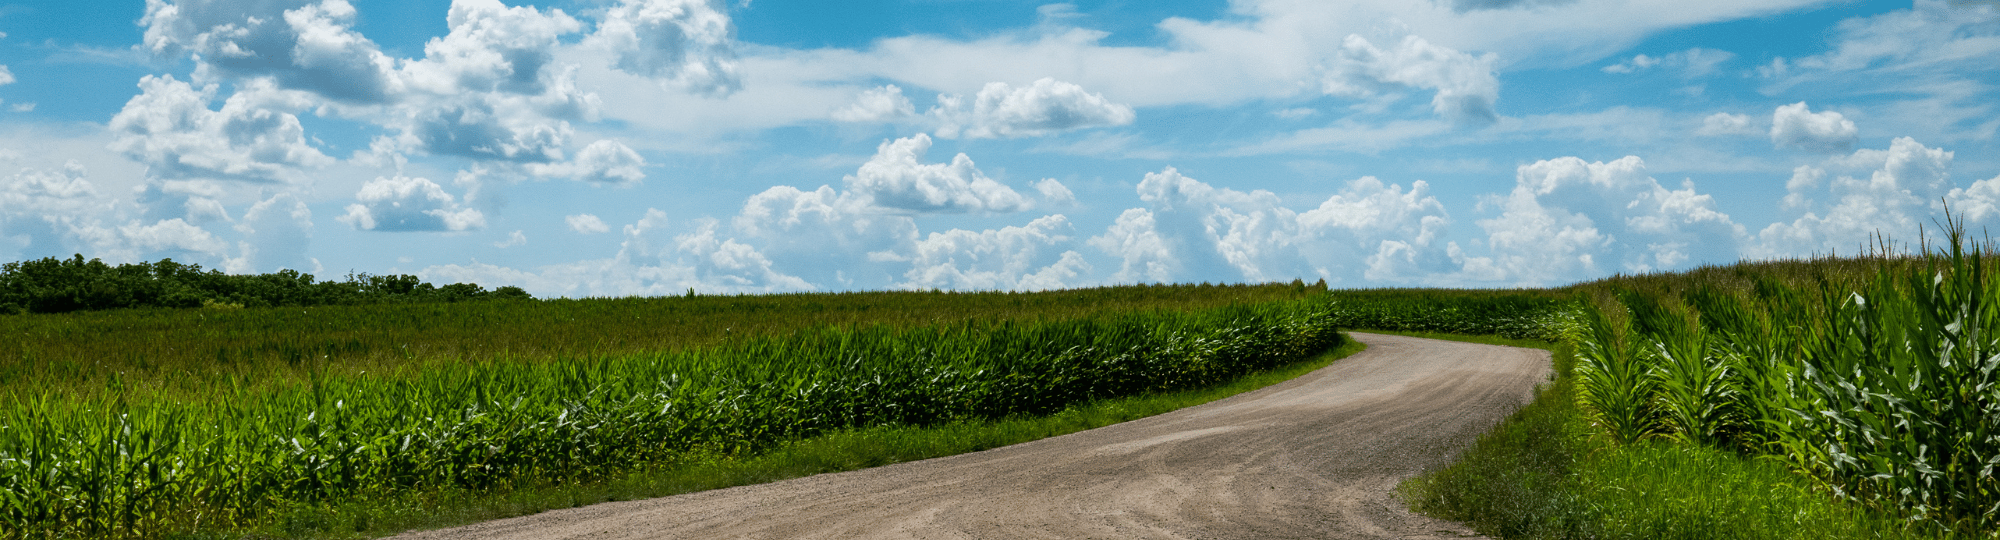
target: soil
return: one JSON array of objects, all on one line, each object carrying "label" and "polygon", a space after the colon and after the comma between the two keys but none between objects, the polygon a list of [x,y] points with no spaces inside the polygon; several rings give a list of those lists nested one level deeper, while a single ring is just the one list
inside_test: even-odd
[{"label": "soil", "polygon": [[1480,434],[1532,399],[1535,387],[1550,377],[1547,351],[1355,333],[1370,349],[1297,379],[1200,406],[1098,429],[970,454],[655,499],[601,504],[402,536],[411,539],[806,539],[936,539],[1103,538],[1107,539],[1462,538],[1477,536],[1463,525],[1411,514],[1392,491],[1401,480],[1447,463]]}]

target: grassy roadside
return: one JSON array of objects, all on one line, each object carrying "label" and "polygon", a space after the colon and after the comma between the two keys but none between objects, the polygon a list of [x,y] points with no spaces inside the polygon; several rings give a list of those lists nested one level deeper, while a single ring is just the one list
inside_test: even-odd
[{"label": "grassy roadside", "polygon": [[300,506],[282,510],[253,528],[235,531],[191,533],[179,538],[372,538],[412,530],[441,528],[604,502],[650,498],[835,472],[978,451],[1096,428],[1206,403],[1296,378],[1363,350],[1365,346],[1348,339],[1342,347],[1287,367],[1241,377],[1233,382],[1211,388],[1098,401],[1044,417],[1016,418],[990,422],[959,422],[929,427],[903,426],[849,430],[788,443],[769,452],[748,456],[699,456],[605,482],[576,485],[533,485],[483,492],[448,490],[398,494],[334,506]]},{"label": "grassy roadside", "polygon": [[1567,346],[1491,337],[1383,332],[1439,339],[1543,348],[1553,351],[1558,376],[1535,400],[1475,442],[1456,463],[1405,482],[1399,489],[1412,508],[1428,515],[1465,522],[1480,533],[1503,538],[1556,539],[1893,539],[1946,538],[1942,533],[1919,529],[1901,520],[1842,501],[1777,462],[1704,447],[1653,441],[1621,447],[1595,436],[1576,403],[1572,377],[1573,355]]}]

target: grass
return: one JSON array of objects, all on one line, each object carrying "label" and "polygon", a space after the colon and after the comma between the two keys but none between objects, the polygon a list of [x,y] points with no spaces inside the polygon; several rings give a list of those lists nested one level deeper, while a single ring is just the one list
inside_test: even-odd
[{"label": "grass", "polygon": [[441,528],[605,502],[643,499],[857,469],[979,451],[1087,430],[1207,403],[1296,378],[1363,350],[1365,346],[1348,339],[1341,347],[1298,363],[1243,376],[1214,387],[1093,401],[1041,417],[1014,417],[991,421],[961,421],[935,426],[886,426],[844,430],[785,443],[769,451],[749,456],[693,455],[678,462],[605,481],[576,484],[536,485],[486,492],[452,489],[408,492],[332,505],[294,505],[244,529],[181,534],[177,537],[192,539],[254,537],[285,538],[372,538],[410,530]]},{"label": "grass", "polygon": [[[1398,490],[1414,510],[1437,517],[1465,522],[1482,534],[1511,539],[1804,539],[1814,540],[1950,538],[1947,533],[1838,499],[1813,479],[1799,475],[1780,462],[1702,446],[1653,440],[1630,445],[1616,445],[1590,424],[1576,403],[1573,353],[1567,345],[1531,344],[1553,351],[1559,377],[1532,402],[1475,442],[1457,462],[1405,482]],[[1432,335],[1419,336],[1489,344],[1496,337]]]}]

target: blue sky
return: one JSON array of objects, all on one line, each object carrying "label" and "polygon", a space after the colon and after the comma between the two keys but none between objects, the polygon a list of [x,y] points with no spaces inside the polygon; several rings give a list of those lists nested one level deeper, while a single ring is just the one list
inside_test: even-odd
[{"label": "blue sky", "polygon": [[1324,280],[1335,286],[1528,287],[1750,259],[1853,252],[1877,233],[1910,240],[1950,209],[1976,228],[2000,229],[2000,94],[2000,5],[1982,1],[1273,0],[1044,3],[1008,0],[735,1],[659,0],[564,1],[154,0],[143,2],[25,2],[0,6],[0,261],[80,254],[114,263],[170,258],[234,272],[413,273],[433,281],[521,286],[542,297],[890,289],[1030,290],[1126,283]]}]

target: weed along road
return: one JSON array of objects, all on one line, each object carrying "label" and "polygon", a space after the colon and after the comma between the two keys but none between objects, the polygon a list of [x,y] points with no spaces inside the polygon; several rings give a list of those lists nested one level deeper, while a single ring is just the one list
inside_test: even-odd
[{"label": "weed along road", "polygon": [[664,498],[602,504],[403,536],[423,539],[854,538],[1189,538],[1212,539],[1342,538],[1460,538],[1471,534],[1463,526],[1409,514],[1391,492],[1402,479],[1446,462],[1475,437],[1530,400],[1536,385],[1547,380],[1551,363],[1546,351],[1355,333],[1370,349],[1291,381],[1200,406],[1093,430],[970,454]]}]

